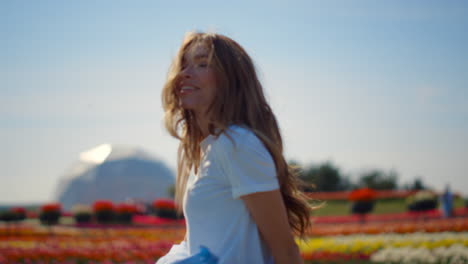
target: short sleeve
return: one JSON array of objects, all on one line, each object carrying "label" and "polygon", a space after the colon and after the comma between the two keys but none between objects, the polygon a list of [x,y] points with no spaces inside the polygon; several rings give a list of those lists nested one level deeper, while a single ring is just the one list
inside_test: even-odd
[{"label": "short sleeve", "polygon": [[229,134],[229,137],[224,137],[222,149],[225,155],[222,155],[224,170],[231,185],[233,198],[237,199],[244,195],[259,192],[269,191],[279,189],[279,185],[277,180],[275,164],[270,154],[262,143],[255,134],[247,130],[243,129],[242,131],[235,131]]},{"label": "short sleeve", "polygon": [[166,255],[159,258],[155,264],[174,264],[189,257],[190,257],[188,246],[185,240],[184,240],[179,244],[174,244]]}]

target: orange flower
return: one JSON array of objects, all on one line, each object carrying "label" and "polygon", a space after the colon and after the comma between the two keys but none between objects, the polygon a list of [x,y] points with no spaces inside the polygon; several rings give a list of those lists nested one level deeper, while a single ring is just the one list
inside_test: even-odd
[{"label": "orange flower", "polygon": [[357,189],[352,191],[349,196],[348,199],[352,201],[368,201],[373,200],[376,198],[377,194],[374,190],[371,189],[366,187],[367,188],[363,188]]},{"label": "orange flower", "polygon": [[106,210],[110,211],[114,211],[115,210],[113,202],[109,200],[96,200],[93,205],[93,209],[95,212],[100,211]]},{"label": "orange flower", "polygon": [[176,206],[175,202],[173,200],[167,199],[158,199],[153,202],[153,207],[159,209],[168,209],[175,210]]}]

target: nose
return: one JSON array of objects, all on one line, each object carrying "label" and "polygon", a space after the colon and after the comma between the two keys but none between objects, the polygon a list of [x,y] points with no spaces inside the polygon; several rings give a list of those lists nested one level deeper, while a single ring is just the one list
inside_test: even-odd
[{"label": "nose", "polygon": [[188,67],[183,68],[180,73],[180,77],[183,79],[188,79],[192,77],[192,71],[190,66],[186,66]]}]

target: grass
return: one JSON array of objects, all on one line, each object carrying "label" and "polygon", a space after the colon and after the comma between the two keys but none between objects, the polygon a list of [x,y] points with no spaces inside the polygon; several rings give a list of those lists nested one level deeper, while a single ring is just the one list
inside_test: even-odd
[{"label": "grass", "polygon": [[[331,201],[326,201],[323,207],[314,211],[314,216],[331,216],[346,215],[350,214],[350,210],[351,202],[344,200],[329,200]],[[406,204],[404,199],[384,199],[380,200],[377,200],[373,211],[371,212],[374,214],[399,213],[407,212]],[[460,198],[456,198],[454,202],[454,208],[464,207],[464,200]]]},{"label": "grass", "polygon": [[350,207],[349,209],[350,204],[348,201],[342,200],[331,200],[325,202],[322,207],[314,211],[313,214],[315,216],[330,216],[341,215],[345,215],[349,213]]},{"label": "grass", "polygon": [[351,260],[333,261],[321,261],[313,260],[315,261],[309,260],[311,261],[304,261],[304,264],[365,264],[372,263],[371,261],[365,260]]},{"label": "grass", "polygon": [[381,200],[377,201],[374,208],[373,213],[377,214],[394,213],[402,213],[407,211],[406,202],[402,199],[384,199],[386,200]]},{"label": "grass", "polygon": [[[330,200],[325,203],[323,207],[315,211],[314,214],[316,216],[330,216],[347,215],[350,213],[350,209],[351,203],[345,200]],[[378,200],[375,205],[373,212],[374,214],[397,213],[401,213],[406,211],[406,205],[404,199],[389,199],[385,200]]]}]

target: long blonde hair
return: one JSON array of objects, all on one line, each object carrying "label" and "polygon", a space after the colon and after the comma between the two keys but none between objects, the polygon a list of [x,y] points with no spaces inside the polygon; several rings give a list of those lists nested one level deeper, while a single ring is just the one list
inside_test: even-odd
[{"label": "long blonde hair", "polygon": [[201,155],[199,143],[203,140],[202,132],[198,126],[193,111],[184,109],[180,105],[176,90],[183,59],[185,54],[192,45],[200,43],[205,44],[209,52],[209,65],[215,69],[217,82],[217,87],[215,99],[208,108],[210,115],[209,127],[210,133],[217,136],[222,133],[231,125],[235,124],[248,128],[256,134],[265,146],[274,160],[281,193],[286,206],[289,223],[292,229],[299,235],[303,235],[310,223],[309,219],[311,207],[307,204],[307,199],[299,189],[300,182],[293,168],[288,165],[283,155],[283,146],[282,139],[276,118],[266,100],[252,60],[243,48],[233,40],[223,35],[218,34],[190,32],[186,35],[178,53],[171,66],[162,93],[162,101],[165,112],[165,125],[170,134],[180,140],[176,185],[176,203],[181,207],[188,178],[191,169],[198,170]]}]

